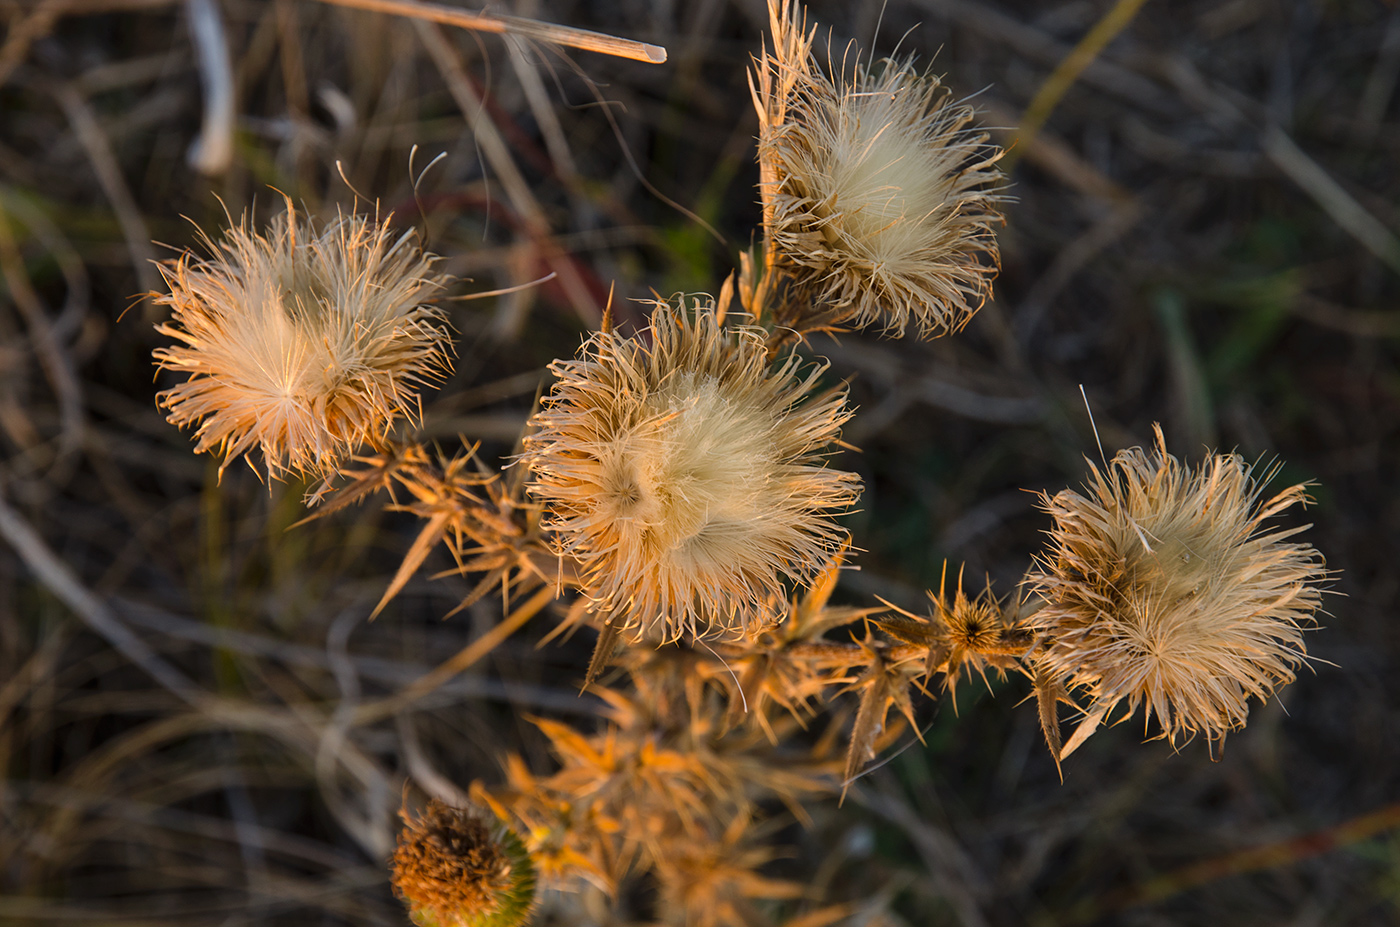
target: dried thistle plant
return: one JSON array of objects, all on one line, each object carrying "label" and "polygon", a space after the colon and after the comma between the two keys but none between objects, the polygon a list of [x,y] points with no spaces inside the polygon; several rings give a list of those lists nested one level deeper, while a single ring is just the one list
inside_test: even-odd
[{"label": "dried thistle plant", "polygon": [[969,127],[975,115],[970,106],[954,104],[937,77],[917,71],[912,62],[888,59],[869,65],[858,62],[830,77],[811,59],[810,40],[796,10],[769,0],[775,50],[758,61],[754,97],[760,117],[759,155],[770,268],[790,277],[800,303],[813,302],[814,320],[796,323],[803,330],[874,325],[901,337],[911,324],[925,337],[960,330],[986,300],[1000,260],[993,227],[1001,221],[994,189],[1002,177],[994,166],[1001,153],[988,147],[987,135]]},{"label": "dried thistle plant", "polygon": [[215,450],[223,457],[220,472],[233,460],[259,447],[270,479],[289,473],[331,476],[340,460],[364,442],[383,444],[397,416],[416,413],[418,398],[414,388],[448,370],[450,345],[440,310],[426,304],[446,282],[433,268],[436,258],[419,250],[412,232],[397,233],[386,220],[343,214],[318,232],[313,222],[296,214],[291,202],[263,235],[250,230],[246,219],[217,242],[204,238],[210,256],[201,258],[188,251],[160,268],[171,292],[155,295],[155,302],[172,308],[173,318],[157,330],[183,343],[153,352],[160,368],[189,374],[188,379],[156,396],[172,424],[196,427],[197,452]]},{"label": "dried thistle plant", "polygon": [[713,649],[718,658],[697,666],[697,675],[728,693],[729,711],[726,724],[760,727],[771,744],[779,744],[782,735],[770,709],[773,705],[784,710],[797,724],[805,727],[808,718],[816,715],[829,688],[851,681],[841,673],[852,665],[853,645],[824,640],[825,631],[851,624],[881,609],[830,604],[845,557],[844,550],[810,585],[803,595],[786,604],[781,622],[739,642],[718,645]]},{"label": "dried thistle plant", "polygon": [[393,859],[393,886],[396,894],[405,901],[414,922],[422,927],[518,927],[527,921],[535,902],[535,871],[528,852],[515,834],[483,810],[470,807],[457,809],[433,798],[420,816],[400,812],[404,822]]},{"label": "dried thistle plant", "polygon": [[[1041,497],[1055,520],[1049,548],[1025,578],[1031,602],[941,585],[927,614],[831,603],[850,537],[834,519],[858,499],[859,479],[824,462],[850,416],[845,387],[821,388],[824,369],[782,349],[808,332],[874,325],[896,335],[956,333],[986,299],[998,266],[997,153],[971,124],[974,112],[906,59],[822,70],[800,6],[769,0],[774,43],[753,72],[767,255],[761,276],[743,266],[740,298],[758,324],[726,318],[731,294],[653,303],[649,330],[631,338],[605,327],[551,368],[557,379],[503,475],[475,460],[475,447],[453,456],[387,440],[393,419],[413,411],[413,386],[445,370],[448,350],[440,313],[424,303],[444,282],[410,239],[362,217],[341,218],[320,232],[290,209],[265,236],[234,228],[205,260],[186,254],[164,268],[175,318],[159,329],[184,344],[155,352],[160,365],[191,376],[159,397],[176,425],[197,425],[198,451],[219,449],[225,464],[260,446],[269,476],[310,472],[349,480],[321,514],[395,487],[412,497],[386,507],[418,516],[421,527],[374,614],[395,596],[441,542],[460,573],[479,575],[459,609],[499,589],[506,618],[465,650],[475,660],[567,589],[582,591],[546,640],[590,618],[603,631],[587,685],[612,658],[619,635],[631,640],[597,694],[608,707],[596,732],[536,718],[558,764],[553,774],[537,774],[511,754],[502,787],[472,786],[495,815],[435,803],[404,822],[393,883],[419,925],[511,927],[529,914],[536,872],[543,886],[622,895],[639,885],[657,900],[655,922],[689,926],[769,923],[760,902],[800,897],[799,887],[766,875],[778,802],[802,822],[810,795],[845,793],[869,761],[919,723],[917,695],[954,694],[963,679],[1018,671],[1033,679],[1046,736],[1058,763],[1122,703],[1156,717],[1167,740],[1203,732],[1212,744],[1245,723],[1250,695],[1262,698],[1293,679],[1326,574],[1318,551],[1263,523],[1307,497],[1296,485],[1264,501],[1251,469],[1235,455],[1216,455],[1196,470],[1168,455],[1159,430],[1154,454],[1135,447],[1092,473],[1088,490]],[[809,718],[845,696],[849,734],[799,735]],[[1056,710],[1078,692],[1090,699],[1083,724],[1062,752]],[[375,445],[354,470],[341,463],[364,441]],[[799,914],[802,923],[834,923],[841,911]],[[426,679],[462,668],[455,658]],[[532,595],[511,614],[510,597]]]},{"label": "dried thistle plant", "polygon": [[662,900],[655,913],[655,922],[672,925],[763,923],[751,901],[799,896],[799,886],[762,875],[760,867],[773,856],[760,805],[780,800],[801,817],[804,799],[823,791],[821,747],[811,752],[769,742],[760,732],[725,724],[728,702],[719,692],[700,683],[697,673],[708,652],[671,647],[656,649],[637,647],[626,652],[628,690],[597,688],[608,705],[608,720],[600,731],[587,735],[557,721],[534,719],[548,739],[561,768],[550,776],[534,776],[517,755],[506,758],[507,784],[496,789],[475,782],[472,793],[502,817],[518,823],[539,870],[542,886],[570,892],[591,887],[614,897],[645,880],[652,880]]},{"label": "dried thistle plant", "polygon": [[986,669],[992,668],[1004,676],[1005,671],[1017,667],[1017,659],[1030,652],[1032,641],[1029,633],[1008,617],[1006,604],[994,594],[989,581],[983,592],[970,597],[964,590],[963,577],[959,571],[957,586],[951,597],[946,594],[946,566],[938,594],[927,592],[934,612],[928,619],[891,606],[899,615],[876,618],[875,624],[898,641],[926,649],[924,660],[925,679],[942,672],[944,691],[953,694],[956,709],[955,689],[964,671],[969,678],[974,671],[985,680]]},{"label": "dried thistle plant", "polygon": [[770,366],[761,329],[723,329],[711,300],[700,297],[689,308],[657,303],[652,316],[651,345],[607,331],[593,335],[574,359],[551,365],[558,380],[525,441],[525,459],[537,479],[531,490],[547,505],[546,526],[557,533],[560,550],[580,562],[583,584],[597,611],[637,637],[666,640],[734,635],[759,628],[773,620],[771,603],[784,594],[783,579],[803,584],[821,571],[841,546],[846,534],[831,518],[857,499],[858,478],[827,466],[820,459],[850,415],[842,386],[818,392],[819,366],[803,370],[796,356]]},{"label": "dried thistle plant", "polygon": [[[1120,703],[1127,700],[1130,715],[1143,703],[1147,720],[1155,715],[1167,740],[1203,732],[1213,744],[1246,723],[1249,696],[1265,699],[1279,686],[1291,682],[1306,653],[1302,630],[1313,622],[1327,574],[1320,553],[1308,544],[1287,540],[1307,527],[1269,530],[1265,521],[1308,498],[1303,485],[1293,485],[1265,500],[1251,467],[1235,454],[1216,454],[1194,469],[1168,454],[1158,427],[1154,454],[1137,447],[1120,452],[1103,471],[1093,464],[1086,496],[1068,489],[1041,501],[1056,522],[1050,533],[1051,549],[1027,577],[1028,585],[1046,601],[1026,622],[1042,638],[1033,661],[1043,674],[1068,688],[1085,687],[1091,699],[1086,720],[1065,751],[1066,756]],[[1046,729],[1053,748],[1059,735]]]}]

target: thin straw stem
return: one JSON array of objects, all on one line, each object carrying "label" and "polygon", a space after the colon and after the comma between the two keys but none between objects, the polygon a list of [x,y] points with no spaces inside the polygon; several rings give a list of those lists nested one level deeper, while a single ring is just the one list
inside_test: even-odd
[{"label": "thin straw stem", "polygon": [[1089,65],[1096,59],[1106,46],[1126,28],[1147,0],[1118,0],[1060,63],[1042,85],[1024,113],[1019,129],[1017,143],[1008,153],[1003,162],[1003,170],[1009,174],[1022,153],[1033,141],[1065,94]]},{"label": "thin straw stem", "polygon": [[433,691],[480,660],[537,614],[557,596],[557,590],[552,586],[545,586],[502,621],[427,674],[397,693],[376,702],[365,704],[357,710],[354,723],[360,725],[372,723],[382,718],[392,716]]},{"label": "thin straw stem", "polygon": [[585,30],[516,17],[464,10],[447,5],[416,0],[320,0],[322,2],[369,11],[409,17],[481,32],[512,35],[649,63],[665,63],[668,51],[663,47]]}]

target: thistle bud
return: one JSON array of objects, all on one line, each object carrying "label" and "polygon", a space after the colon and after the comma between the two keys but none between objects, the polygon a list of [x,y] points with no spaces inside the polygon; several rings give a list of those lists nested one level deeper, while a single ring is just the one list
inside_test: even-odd
[{"label": "thistle bud", "polygon": [[405,902],[413,922],[421,927],[517,927],[525,923],[533,907],[535,894],[535,871],[526,848],[513,832],[475,807],[455,808],[433,799],[419,818],[403,812],[404,823],[393,860],[392,882],[396,894]]}]

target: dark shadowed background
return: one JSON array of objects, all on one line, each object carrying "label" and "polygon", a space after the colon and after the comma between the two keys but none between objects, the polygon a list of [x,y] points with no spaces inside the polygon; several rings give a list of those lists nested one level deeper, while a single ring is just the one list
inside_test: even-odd
[{"label": "dark shadowed background", "polygon": [[[365,620],[415,533],[411,517],[366,506],[296,528],[304,487],[263,483],[241,463],[224,476],[157,412],[151,355],[161,311],[138,295],[159,285],[152,263],[250,209],[262,221],[282,209],[280,190],[321,217],[374,204],[420,232],[465,294],[555,279],[505,296],[446,303],[459,338],[455,374],[425,401],[425,431],[451,449],[462,435],[493,461],[508,456],[553,357],[572,355],[614,287],[623,325],[641,319],[640,296],[718,290],[759,222],[747,65],[767,26],[763,0],[516,2],[510,12],[666,45],[669,63],[650,65],[508,41],[298,0],[0,0],[0,451],[5,543],[0,556],[0,924],[405,924],[384,867],[405,777],[496,781],[506,747],[547,771],[550,758],[527,713],[594,724],[594,702],[576,697],[592,634],[534,649],[552,623],[542,618],[436,694],[389,718],[359,724],[355,710],[403,687],[500,619],[498,601],[441,622],[469,585],[438,558],[373,625]],[[1210,447],[1281,465],[1278,483],[1313,481],[1309,538],[1337,573],[1304,671],[1212,760],[1204,741],[1173,749],[1133,720],[1095,735],[1057,775],[1019,678],[919,706],[926,734],[866,777],[857,801],[816,803],[812,828],[788,827],[773,874],[809,883],[823,901],[868,900],[851,924],[1384,925],[1400,919],[1400,497],[1400,87],[1400,7],[1378,0],[1152,0],[1061,97],[1038,135],[1014,147],[996,294],[963,334],[927,343],[861,334],[814,341],[861,406],[838,464],[863,475],[867,492],[849,523],[861,552],[837,595],[921,609],[946,560],[1010,593],[1049,527],[1033,492],[1078,485],[1096,448],[1081,385],[1106,452],[1147,442],[1160,421],[1174,453],[1198,462]],[[877,56],[914,54],[978,109],[994,141],[1006,145],[1049,75],[1113,3],[854,2],[811,6],[836,56],[854,39]],[[215,177],[193,170],[189,155],[206,113],[190,15],[221,11],[234,99],[231,163]],[[712,223],[723,245],[666,198]],[[637,922],[649,917],[645,895],[627,902]]]}]

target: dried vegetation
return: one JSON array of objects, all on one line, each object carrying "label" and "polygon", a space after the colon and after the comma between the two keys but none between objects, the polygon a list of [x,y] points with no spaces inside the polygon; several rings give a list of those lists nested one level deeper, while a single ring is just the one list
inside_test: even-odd
[{"label": "dried vegetation", "polygon": [[133,924],[383,924],[421,924],[549,924],[787,925],[1391,922],[1400,903],[1397,789],[1396,380],[1399,18],[1383,4],[1190,3],[845,5],[681,4],[554,4],[547,18],[668,46],[669,65],[629,62],[325,4],[78,0],[0,4],[0,644],[0,922]]}]

